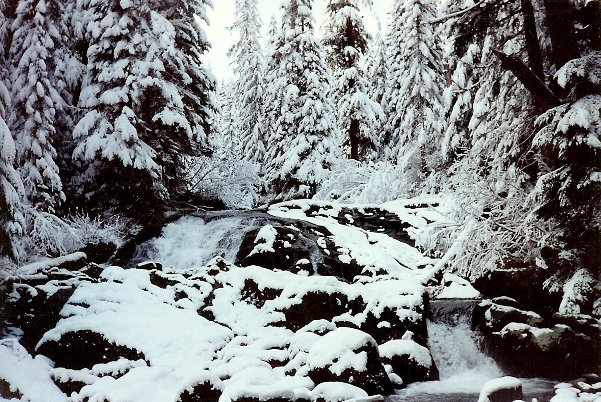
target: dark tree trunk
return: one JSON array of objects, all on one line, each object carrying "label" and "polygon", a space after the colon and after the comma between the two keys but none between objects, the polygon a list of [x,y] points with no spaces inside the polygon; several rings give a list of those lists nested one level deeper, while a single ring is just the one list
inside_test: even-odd
[{"label": "dark tree trunk", "polygon": [[531,70],[535,74],[544,82],[545,80],[544,71],[540,46],[537,35],[536,22],[534,15],[534,9],[532,4],[532,0],[521,0],[521,4],[524,21],[524,29],[526,48],[528,56],[528,65]]},{"label": "dark tree trunk", "polygon": [[575,8],[570,1],[564,0],[544,0],[547,20],[552,46],[552,61],[556,68],[558,69],[570,60],[579,57],[579,52],[574,27],[576,12]]},{"label": "dark tree trunk", "polygon": [[356,119],[352,119],[350,126],[348,130],[348,135],[350,143],[350,158],[356,160],[360,159],[359,158],[359,123]]}]

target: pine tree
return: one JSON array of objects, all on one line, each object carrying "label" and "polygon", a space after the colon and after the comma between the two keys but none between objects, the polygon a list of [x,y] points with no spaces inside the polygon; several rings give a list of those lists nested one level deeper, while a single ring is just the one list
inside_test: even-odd
[{"label": "pine tree", "polygon": [[388,124],[385,142],[388,148],[386,153],[389,159],[397,162],[406,172],[411,187],[416,187],[440,164],[439,151],[441,132],[441,99],[443,86],[438,45],[432,25],[427,21],[435,17],[435,10],[431,0],[413,0],[405,1],[397,0],[393,12],[394,17],[389,32],[389,54],[390,66],[387,89],[382,100],[388,119]]},{"label": "pine tree", "polygon": [[16,136],[18,169],[23,180],[28,201],[41,209],[53,211],[65,199],[58,167],[56,163],[57,154],[54,145],[56,138],[56,120],[57,110],[63,109],[63,101],[57,92],[54,74],[55,65],[54,50],[61,37],[54,21],[59,12],[58,4],[51,0],[22,0],[16,10],[16,18],[12,25],[14,30],[10,50],[13,70],[11,75],[13,104],[13,112],[9,121],[11,130]]},{"label": "pine tree", "polygon": [[327,7],[329,20],[323,40],[330,65],[336,78],[333,91],[338,113],[338,124],[341,131],[345,132],[345,145],[350,148],[350,159],[365,159],[379,149],[380,141],[378,129],[379,121],[383,119],[381,106],[370,98],[368,92],[368,85],[363,68],[360,63],[361,57],[365,54],[370,35],[366,32],[357,2],[353,0],[330,0]]},{"label": "pine tree", "polygon": [[14,168],[16,150],[11,133],[5,121],[8,105],[10,105],[9,93],[1,79],[0,82],[0,256],[6,255],[16,261],[19,257],[15,242],[16,238],[22,234],[25,222],[20,209],[21,199],[24,192],[23,184],[19,175]]},{"label": "pine tree", "polygon": [[282,28],[283,38],[271,58],[279,61],[270,92],[274,94],[281,90],[281,108],[277,116],[275,131],[270,138],[267,151],[268,168],[267,175],[276,192],[285,197],[298,195],[307,196],[314,193],[319,179],[330,166],[335,146],[334,141],[335,128],[332,103],[327,95],[330,91],[330,74],[324,60],[321,44],[315,37],[313,31],[314,21],[311,11],[312,2],[308,0],[290,0],[285,3]]},{"label": "pine tree", "polygon": [[245,159],[254,163],[262,163],[265,151],[265,141],[263,109],[264,86],[263,77],[265,69],[265,63],[260,43],[260,34],[261,22],[257,8],[257,0],[237,0],[235,7],[235,21],[233,27],[239,34],[239,40],[228,52],[233,61],[233,70],[236,75],[235,86],[241,136],[241,148],[240,152]]}]

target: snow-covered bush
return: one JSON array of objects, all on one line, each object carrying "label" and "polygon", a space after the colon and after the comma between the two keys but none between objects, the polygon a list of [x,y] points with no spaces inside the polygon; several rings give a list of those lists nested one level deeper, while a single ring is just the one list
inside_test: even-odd
[{"label": "snow-covered bush", "polygon": [[455,191],[443,197],[447,220],[430,225],[417,235],[417,243],[437,256],[443,256],[439,265],[466,278],[475,279],[494,269],[506,267],[512,264],[527,266],[541,264],[540,251],[544,239],[551,230],[550,222],[527,222],[529,210],[525,207],[528,193],[520,184],[523,178],[519,172],[513,171],[513,180],[499,180],[495,182],[474,175],[469,171],[455,173]]},{"label": "snow-covered bush", "polygon": [[82,211],[78,211],[66,217],[61,218],[53,214],[37,210],[29,207],[26,211],[26,233],[20,243],[21,255],[27,256],[28,260],[34,260],[39,257],[54,257],[74,252],[89,244],[110,243],[117,245],[121,244],[126,233],[126,221],[117,216],[106,219],[99,217],[91,217]]},{"label": "snow-covered bush", "polygon": [[236,157],[232,152],[224,152],[210,156],[187,158],[187,173],[186,182],[188,191],[198,194],[207,199],[215,199],[221,201],[227,208],[251,208],[257,205],[260,199],[260,192],[264,186],[263,181],[259,176],[260,166]]},{"label": "snow-covered bush", "polygon": [[375,162],[359,162],[355,160],[339,160],[332,168],[332,171],[321,181],[314,199],[337,200],[350,203],[380,203],[406,197],[411,184],[407,182],[406,178],[401,170],[395,165],[387,161]]}]

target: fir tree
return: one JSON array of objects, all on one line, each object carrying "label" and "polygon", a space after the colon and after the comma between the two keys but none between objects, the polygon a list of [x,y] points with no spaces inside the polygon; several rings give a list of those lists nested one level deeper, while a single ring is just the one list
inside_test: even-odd
[{"label": "fir tree", "polygon": [[382,99],[388,119],[388,124],[385,143],[388,147],[386,151],[388,158],[396,162],[405,170],[412,187],[416,186],[439,165],[439,146],[441,138],[441,99],[443,86],[438,45],[433,27],[428,21],[434,18],[435,12],[432,0],[413,0],[405,1],[397,0],[394,7],[393,19],[388,40],[390,66],[387,89]]},{"label": "fir tree", "polygon": [[338,124],[341,130],[346,133],[344,144],[350,148],[350,158],[357,160],[366,158],[379,148],[380,134],[377,129],[383,113],[379,104],[375,102],[369,97],[367,81],[360,60],[367,48],[369,36],[365,29],[357,2],[352,0],[330,0],[327,7],[329,20],[323,40],[328,57],[329,62],[334,72],[336,79],[333,92],[338,112]]},{"label": "fir tree", "polygon": [[265,68],[265,64],[260,43],[260,32],[261,22],[257,8],[257,0],[236,0],[235,21],[233,27],[239,33],[239,40],[228,52],[233,61],[233,68],[236,75],[235,86],[239,119],[238,123],[240,128],[241,138],[240,144],[241,148],[240,152],[245,159],[254,163],[262,163],[265,151],[263,107],[264,87],[263,76]]},{"label": "fir tree", "polygon": [[267,175],[276,192],[285,197],[297,195],[307,196],[314,193],[320,177],[330,166],[335,146],[334,141],[335,128],[332,103],[327,95],[330,91],[330,74],[325,64],[321,44],[315,37],[313,31],[314,21],[311,11],[311,0],[290,0],[285,3],[282,28],[283,39],[271,58],[279,61],[270,93],[281,93],[280,111],[277,115],[275,130],[268,143],[267,158],[269,162]]},{"label": "fir tree", "polygon": [[56,138],[56,119],[57,111],[63,108],[63,101],[56,90],[54,52],[56,45],[61,39],[59,31],[53,22],[59,13],[58,4],[51,0],[22,0],[16,11],[16,18],[13,24],[14,31],[10,49],[13,70],[11,75],[13,104],[13,111],[10,123],[11,130],[16,136],[18,168],[25,186],[27,200],[42,209],[52,210],[65,200],[58,166],[55,162],[57,155],[54,145]]}]

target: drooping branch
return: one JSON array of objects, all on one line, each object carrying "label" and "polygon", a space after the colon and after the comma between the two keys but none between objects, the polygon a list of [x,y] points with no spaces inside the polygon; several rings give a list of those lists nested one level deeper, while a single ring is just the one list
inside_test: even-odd
[{"label": "drooping branch", "polygon": [[561,99],[520,59],[515,56],[506,54],[496,49],[493,49],[494,54],[500,59],[502,67],[512,72],[515,76],[546,110],[547,109],[557,106],[562,103]]}]

